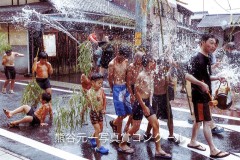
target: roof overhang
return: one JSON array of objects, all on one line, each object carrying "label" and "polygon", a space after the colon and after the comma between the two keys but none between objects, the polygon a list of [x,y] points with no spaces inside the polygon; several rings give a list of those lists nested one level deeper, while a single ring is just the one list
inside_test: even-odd
[{"label": "roof overhang", "polygon": [[202,28],[216,27],[220,27],[224,29],[227,28],[235,26],[240,26],[240,14],[218,14],[214,15],[208,15],[204,16],[200,23],[199,23],[197,27]]},{"label": "roof overhang", "polygon": [[130,26],[119,24],[110,23],[106,22],[103,22],[95,20],[88,19],[82,18],[71,18],[67,17],[55,16],[51,16],[50,14],[49,18],[52,20],[60,22],[75,22],[79,23],[92,24],[96,24],[111,27],[109,28],[113,27],[127,29],[134,30],[135,28],[134,26]]}]

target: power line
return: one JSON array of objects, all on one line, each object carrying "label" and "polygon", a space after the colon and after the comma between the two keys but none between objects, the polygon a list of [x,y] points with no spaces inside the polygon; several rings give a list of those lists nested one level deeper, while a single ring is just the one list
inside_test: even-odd
[{"label": "power line", "polygon": [[217,5],[227,12],[230,12],[227,10],[223,7],[215,0],[214,0]]},{"label": "power line", "polygon": [[231,6],[229,0],[227,0],[229,5],[230,10],[231,10]]}]

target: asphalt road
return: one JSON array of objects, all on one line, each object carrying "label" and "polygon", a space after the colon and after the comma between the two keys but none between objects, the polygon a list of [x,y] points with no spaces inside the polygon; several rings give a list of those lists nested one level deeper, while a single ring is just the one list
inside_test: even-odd
[{"label": "asphalt road", "polygon": [[[33,160],[52,160],[67,159],[76,160],[81,158],[103,160],[139,160],[154,159],[155,149],[154,143],[150,141],[144,142],[132,141],[131,146],[135,149],[135,153],[131,155],[124,154],[117,151],[118,146],[115,142],[111,143],[112,137],[113,135],[111,127],[109,125],[109,121],[115,117],[115,112],[112,100],[111,95],[107,94],[107,113],[106,117],[107,127],[104,121],[104,129],[103,133],[108,137],[106,141],[103,145],[110,150],[109,155],[102,155],[94,151],[88,142],[82,142],[82,136],[89,136],[93,133],[93,128],[89,120],[87,125],[85,125],[77,131],[72,133],[68,132],[61,135],[55,134],[55,126],[47,117],[47,121],[50,125],[42,127],[33,127],[26,125],[22,125],[18,128],[8,128],[6,124],[10,122],[10,118],[8,120],[2,111],[3,107],[11,110],[19,107],[23,90],[25,86],[24,83],[16,83],[15,88],[15,94],[0,94],[0,103],[1,101],[0,110],[0,147],[4,148],[18,154]],[[175,123],[174,132],[176,137],[181,136],[183,142],[177,145],[167,141],[168,133],[166,122],[160,120],[161,145],[164,150],[171,153],[173,160],[186,160],[197,159],[205,160],[209,159],[209,149],[206,145],[207,143],[203,135],[202,128],[197,138],[203,146],[207,147],[207,151],[202,152],[190,149],[187,146],[191,136],[191,125],[186,122],[190,114],[188,110],[180,108],[177,106],[173,106],[174,125]],[[214,144],[220,149],[234,153],[225,159],[235,160],[240,159],[240,145],[239,141],[240,133],[240,118],[238,118],[227,116],[223,117],[218,115],[214,115],[214,119],[216,123],[226,128],[224,133],[217,135],[213,135]],[[53,86],[53,100],[59,97],[65,97],[72,93],[71,91],[63,86],[61,88]],[[141,126],[141,129],[138,134],[143,135],[148,121],[144,119]],[[11,118],[11,121],[23,117],[23,113]],[[3,81],[0,81],[0,86],[3,86]],[[54,113],[56,110],[53,105]]]}]

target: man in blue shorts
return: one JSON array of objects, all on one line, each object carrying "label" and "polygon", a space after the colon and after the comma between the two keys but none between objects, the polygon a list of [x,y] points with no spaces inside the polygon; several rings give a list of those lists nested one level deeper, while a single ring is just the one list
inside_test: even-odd
[{"label": "man in blue shorts", "polygon": [[139,74],[136,80],[135,87],[135,94],[137,99],[138,100],[134,102],[134,105],[132,111],[133,120],[133,124],[132,126],[122,138],[123,142],[119,145],[119,151],[126,153],[133,153],[134,149],[130,147],[127,146],[126,142],[128,141],[129,137],[130,136],[131,136],[139,130],[141,122],[143,118],[143,114],[146,117],[153,129],[153,136],[155,140],[155,144],[156,148],[155,157],[159,158],[170,159],[171,159],[171,155],[167,153],[161,148],[160,141],[159,127],[159,123],[151,105],[150,100],[152,99],[150,99],[153,93],[153,76],[152,72],[156,67],[156,63],[152,56],[148,54],[147,55],[143,55],[142,60],[142,64],[144,68]]},{"label": "man in blue shorts", "polygon": [[127,90],[126,83],[126,79],[128,63],[128,59],[127,59],[131,53],[131,49],[129,46],[121,45],[119,48],[117,56],[109,63],[108,68],[108,77],[109,85],[112,90],[113,94],[113,100],[116,114],[118,117],[114,120],[110,121],[110,125],[112,128],[114,133],[117,133],[119,141],[121,138],[122,128],[122,124],[123,120],[127,115],[131,115],[132,112],[131,103],[125,103],[126,101],[130,102],[130,96]]}]

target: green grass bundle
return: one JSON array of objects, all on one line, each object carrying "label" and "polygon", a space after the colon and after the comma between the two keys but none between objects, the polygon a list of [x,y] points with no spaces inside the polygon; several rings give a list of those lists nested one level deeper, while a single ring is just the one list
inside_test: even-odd
[{"label": "green grass bundle", "polygon": [[33,106],[37,106],[40,101],[41,93],[42,95],[43,91],[37,83],[36,80],[32,80],[25,88],[23,92],[23,94],[21,102],[23,104],[27,104]]},{"label": "green grass bundle", "polygon": [[75,92],[74,90],[74,93],[70,95],[62,97],[60,97],[56,100],[54,102],[53,106],[55,106],[57,110],[56,113],[54,120],[54,123],[56,127],[55,130],[58,134],[70,131],[71,132],[76,131],[81,128],[86,123],[90,108],[87,106],[91,105],[94,111],[99,104],[99,103],[96,98],[97,97],[95,93],[94,92],[91,99],[87,99],[86,92],[80,89],[80,92]]},{"label": "green grass bundle", "polygon": [[76,131],[77,129],[82,127],[82,126],[86,121],[86,117],[88,114],[87,100],[84,92],[80,91],[81,92],[71,94],[67,97],[61,97],[57,99],[54,103],[54,105],[57,109],[57,111],[54,119],[54,123],[56,126],[56,132],[59,133],[63,133],[63,132],[68,130],[71,132]]},{"label": "green grass bundle", "polygon": [[0,55],[4,54],[5,51],[10,50],[12,49],[11,45],[7,43],[7,36],[5,34],[1,33],[0,34]]},{"label": "green grass bundle", "polygon": [[79,70],[87,76],[88,76],[91,71],[92,67],[93,54],[92,45],[90,41],[86,41],[82,43],[79,46],[79,56],[77,60],[78,60],[77,69],[81,69]]}]

